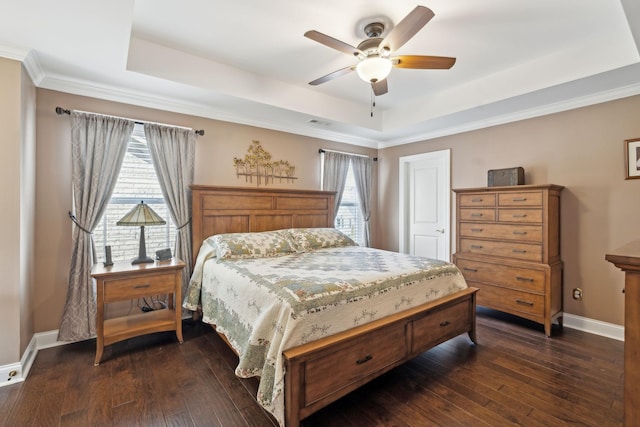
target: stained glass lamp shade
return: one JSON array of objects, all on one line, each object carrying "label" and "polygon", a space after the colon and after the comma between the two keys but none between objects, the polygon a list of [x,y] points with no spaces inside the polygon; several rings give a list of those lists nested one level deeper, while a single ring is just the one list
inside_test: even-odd
[{"label": "stained glass lamp shade", "polygon": [[139,254],[137,258],[132,261],[132,264],[153,263],[154,260],[146,255],[146,247],[144,230],[145,226],[158,225],[165,225],[166,221],[161,218],[157,213],[142,201],[137,205],[117,222],[116,225],[121,226],[140,226],[141,230],[140,231]]}]

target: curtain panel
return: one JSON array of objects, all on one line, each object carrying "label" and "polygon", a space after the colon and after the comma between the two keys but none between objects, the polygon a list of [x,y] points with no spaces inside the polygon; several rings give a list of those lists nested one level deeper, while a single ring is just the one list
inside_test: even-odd
[{"label": "curtain panel", "polygon": [[189,187],[193,182],[194,178],[195,148],[196,135],[194,130],[151,123],[145,123],[144,129],[149,149],[164,198],[177,231],[174,252],[174,256],[185,262],[186,266],[183,270],[182,295],[186,295],[186,288],[189,282],[193,261],[191,238],[191,191]]},{"label": "curtain panel", "polygon": [[95,334],[96,304],[96,291],[90,274],[92,266],[96,260],[95,247],[91,233],[106,210],[116,183],[133,129],[134,122],[126,119],[72,111],[71,116],[73,218],[71,266],[69,273],[67,297],[58,334],[58,341],[77,341],[92,338]]},{"label": "curtain panel", "polygon": [[363,242],[366,247],[371,247],[371,228],[370,224],[371,212],[371,197],[372,177],[373,159],[369,157],[353,156],[351,160],[355,181],[360,203],[360,210],[364,221],[363,234]]},{"label": "curtain panel", "polygon": [[324,151],[324,166],[322,182],[322,187],[324,191],[336,191],[335,199],[334,214],[333,222],[335,221],[342,198],[348,172],[351,156],[347,154],[329,151]]}]

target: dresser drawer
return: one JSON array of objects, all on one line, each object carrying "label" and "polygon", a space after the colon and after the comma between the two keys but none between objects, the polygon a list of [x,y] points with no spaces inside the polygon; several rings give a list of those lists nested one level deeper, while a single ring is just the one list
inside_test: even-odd
[{"label": "dresser drawer", "polygon": [[[406,358],[408,354],[408,349],[405,323],[398,323],[386,327],[384,330],[367,334],[343,346],[335,346],[330,351],[320,354],[317,358],[307,361],[304,366],[305,390],[305,406],[309,406],[315,402],[361,380],[371,374]],[[375,334],[375,342],[371,337]]]},{"label": "dresser drawer", "polygon": [[542,206],[543,195],[542,192],[508,192],[504,193],[500,193],[498,196],[498,206]]},{"label": "dresser drawer", "polygon": [[487,221],[496,222],[496,210],[492,208],[478,208],[476,209],[466,208],[459,210],[460,214],[460,220],[465,221]]},{"label": "dresser drawer", "polygon": [[541,224],[542,222],[542,213],[541,209],[498,209],[498,221],[501,222],[534,223]]},{"label": "dresser drawer", "polygon": [[521,243],[493,241],[462,238],[460,240],[460,251],[465,252],[504,257],[530,261],[542,262],[542,249],[541,245]]},{"label": "dresser drawer", "polygon": [[496,202],[496,194],[465,194],[459,196],[459,202],[461,207],[472,207],[495,206]]},{"label": "dresser drawer", "polygon": [[105,280],[104,287],[104,303],[140,298],[146,296],[173,293],[175,290],[175,275],[172,271],[168,273],[154,274],[148,274],[137,277],[131,277],[124,279]]},{"label": "dresser drawer", "polygon": [[477,305],[489,307],[515,314],[524,313],[540,317],[544,316],[544,295],[529,293],[487,284],[472,282],[468,285],[479,288],[477,295]]},{"label": "dresser drawer", "polygon": [[466,223],[460,222],[460,237],[467,237],[488,238],[506,240],[512,240],[541,243],[542,241],[542,225],[526,225],[504,224],[490,224],[492,223],[482,224]]},{"label": "dresser drawer", "polygon": [[429,313],[424,317],[413,322],[413,330],[412,353],[418,352],[422,349],[431,347],[437,341],[443,341],[443,337],[452,336],[456,336],[463,332],[468,330],[471,319],[471,315],[468,302],[464,301],[439,311]]},{"label": "dresser drawer", "polygon": [[456,264],[463,274],[467,281],[474,281],[494,284],[526,291],[543,293],[545,289],[545,272],[541,270],[537,270],[472,260],[462,259],[457,259]]}]

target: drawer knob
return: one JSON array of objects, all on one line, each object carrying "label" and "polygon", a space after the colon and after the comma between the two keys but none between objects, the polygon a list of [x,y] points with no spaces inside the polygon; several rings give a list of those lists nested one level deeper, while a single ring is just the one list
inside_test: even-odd
[{"label": "drawer knob", "polygon": [[474,249],[481,249],[484,247],[481,245],[471,245],[471,248]]},{"label": "drawer knob", "polygon": [[471,217],[481,217],[484,215],[481,213],[473,213],[472,212]]},{"label": "drawer knob", "polygon": [[526,301],[518,299],[516,301],[517,304],[529,306],[533,306],[535,304],[532,302]]},{"label": "drawer knob", "polygon": [[514,233],[512,234],[517,235],[525,235],[528,233],[525,231],[516,231],[518,230],[512,232]]},{"label": "drawer knob", "polygon": [[451,322],[447,320],[445,321],[440,323],[441,328],[442,327],[445,327],[451,324]]},{"label": "drawer knob", "polygon": [[518,249],[513,249],[512,252],[514,253],[518,253],[523,254],[527,252],[526,250]]},{"label": "drawer knob", "polygon": [[515,218],[524,218],[528,215],[524,214],[513,214],[512,217]]},{"label": "drawer knob", "polygon": [[516,280],[523,281],[532,282],[535,280],[532,278],[520,276],[516,276]]},{"label": "drawer knob", "polygon": [[356,364],[360,365],[365,363],[373,359],[374,358],[370,355],[366,355],[364,358],[356,360]]},{"label": "drawer knob", "polygon": [[464,271],[477,272],[478,270],[476,268],[464,267],[463,269]]},{"label": "drawer knob", "polygon": [[474,198],[473,197],[472,202],[478,203],[483,201],[483,199],[481,198]]},{"label": "drawer knob", "polygon": [[140,285],[136,285],[135,284],[134,289],[140,289],[149,288],[150,286],[150,284],[144,284]]},{"label": "drawer knob", "polygon": [[523,202],[527,200],[526,198],[513,198],[512,201],[515,202]]},{"label": "drawer knob", "polygon": [[474,232],[481,232],[484,230],[481,228],[472,228],[471,231]]}]

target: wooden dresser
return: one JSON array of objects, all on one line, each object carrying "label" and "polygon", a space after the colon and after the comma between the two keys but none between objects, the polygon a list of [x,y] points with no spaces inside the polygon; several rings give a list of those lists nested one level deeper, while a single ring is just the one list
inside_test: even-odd
[{"label": "wooden dresser", "polygon": [[543,324],[546,336],[551,336],[551,324],[555,319],[562,326],[562,262],[560,258],[560,193],[563,187],[556,185],[520,185],[516,186],[463,189],[456,189],[457,250],[453,257],[454,262],[461,270],[469,285],[480,289],[477,295],[477,304],[516,315]]},{"label": "wooden dresser", "polygon": [[625,294],[625,324],[624,332],[625,336],[624,347],[624,423],[625,427],[635,427],[640,425],[640,366],[639,362],[640,358],[640,240],[635,240],[618,249],[606,254],[605,259],[625,272],[624,290]]}]

